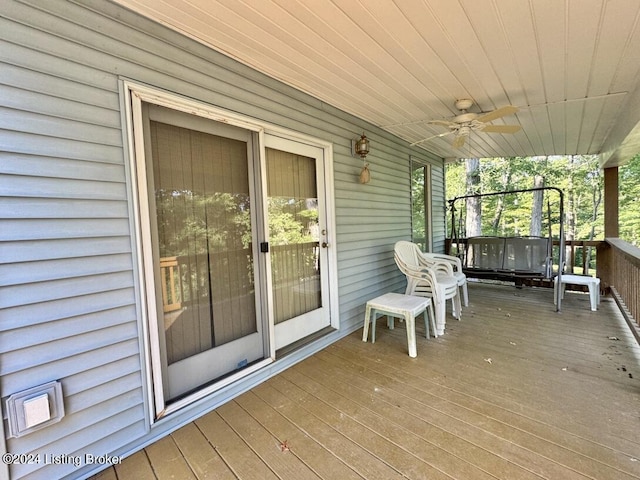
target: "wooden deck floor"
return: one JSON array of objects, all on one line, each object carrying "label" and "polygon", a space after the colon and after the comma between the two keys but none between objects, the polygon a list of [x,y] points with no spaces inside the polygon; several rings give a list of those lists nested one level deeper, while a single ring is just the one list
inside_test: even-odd
[{"label": "wooden deck floor", "polygon": [[640,350],[611,298],[604,298],[598,312],[589,311],[588,296],[568,292],[560,315],[554,311],[551,290],[473,284],[470,289],[471,304],[460,323],[448,317],[447,334],[437,339],[418,338],[418,358],[408,358],[404,324],[391,331],[379,320],[376,344],[361,342],[362,329],[125,460],[123,464],[99,474],[100,479],[140,480],[147,479],[358,479],[565,480],[578,479],[615,480],[640,479]]}]

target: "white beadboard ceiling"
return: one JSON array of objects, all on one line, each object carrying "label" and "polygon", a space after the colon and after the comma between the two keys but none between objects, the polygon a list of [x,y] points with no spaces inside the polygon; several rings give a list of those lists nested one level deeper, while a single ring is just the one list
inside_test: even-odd
[{"label": "white beadboard ceiling", "polygon": [[413,143],[448,131],[446,127],[426,123],[430,120],[448,119],[460,113],[454,108],[455,99],[470,98],[476,102],[471,112],[487,112],[510,104],[519,107],[518,113],[492,121],[491,125],[516,124],[523,128],[515,134],[473,132],[461,150],[452,147],[453,135],[430,139],[418,145],[442,157],[480,157],[567,154],[601,154],[608,167],[621,163],[640,150],[638,123],[640,119],[640,0],[114,0],[120,4],[195,39],[262,72],[295,87]]}]

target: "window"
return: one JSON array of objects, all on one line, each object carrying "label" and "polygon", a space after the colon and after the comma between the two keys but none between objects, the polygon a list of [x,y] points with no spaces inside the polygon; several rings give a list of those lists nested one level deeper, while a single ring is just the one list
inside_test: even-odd
[{"label": "window", "polygon": [[431,216],[430,172],[430,166],[413,158],[411,160],[411,190],[412,212],[412,241],[420,246],[423,251],[431,251],[432,247]]}]

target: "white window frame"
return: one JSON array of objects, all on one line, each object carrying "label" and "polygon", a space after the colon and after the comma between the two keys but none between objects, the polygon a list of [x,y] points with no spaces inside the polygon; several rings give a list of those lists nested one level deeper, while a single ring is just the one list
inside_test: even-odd
[{"label": "white window frame", "polygon": [[432,165],[428,162],[413,156],[410,156],[410,187],[412,227],[411,233],[413,238],[414,229],[413,228],[413,175],[414,167],[417,165],[424,169],[425,173],[424,195],[425,220],[425,235],[426,251],[431,252],[433,251],[433,230],[432,225],[433,221],[432,200]]}]

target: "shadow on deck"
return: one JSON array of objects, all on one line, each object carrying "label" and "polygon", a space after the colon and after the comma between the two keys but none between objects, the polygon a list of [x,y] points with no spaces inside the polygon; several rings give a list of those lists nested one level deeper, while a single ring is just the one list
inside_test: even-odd
[{"label": "shadow on deck", "polygon": [[379,320],[375,344],[361,342],[362,329],[132,456],[97,476],[102,479],[190,478],[243,479],[447,479],[474,480],[569,479],[628,480],[640,478],[640,349],[613,300],[604,296],[598,312],[590,312],[588,295],[566,292],[562,313],[555,313],[552,290],[471,283],[469,308],[464,309],[461,323],[447,316],[447,334],[437,339],[426,340],[418,322],[418,358],[408,358],[404,324],[391,331]]}]

